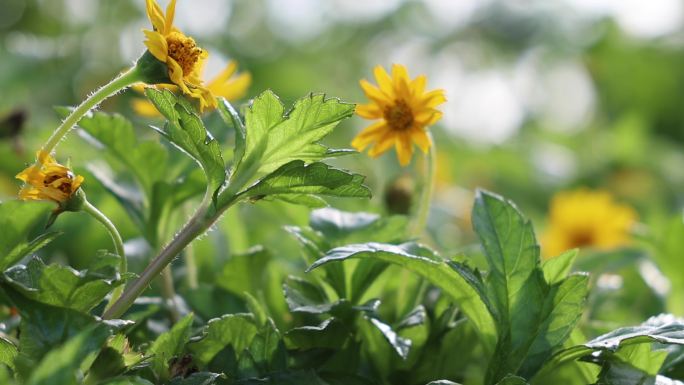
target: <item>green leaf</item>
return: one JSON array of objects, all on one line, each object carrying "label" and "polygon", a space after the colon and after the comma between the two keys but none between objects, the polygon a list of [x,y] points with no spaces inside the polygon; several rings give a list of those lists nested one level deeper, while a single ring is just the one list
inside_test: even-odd
[{"label": "green leaf", "polygon": [[458,271],[453,268],[445,261],[436,256],[429,258],[416,253],[420,248],[416,245],[411,243],[400,245],[394,245],[374,243],[367,243],[339,247],[331,250],[309,267],[307,272],[330,262],[356,258],[383,261],[404,267],[420,275],[434,285],[438,287],[455,302],[475,325],[485,345],[494,346],[497,336],[495,322],[486,305],[486,298],[472,286],[464,276],[462,271]]},{"label": "green leaf", "polygon": [[615,358],[620,360],[623,362],[628,363],[636,368],[654,376],[657,375],[666,359],[668,355],[668,351],[664,350],[653,350],[649,344],[637,344],[635,345],[628,345],[620,348],[614,355]]},{"label": "green leaf", "polygon": [[667,344],[684,345],[684,323],[675,318],[673,315],[663,314],[651,318],[644,323],[638,326],[620,328],[596,338],[582,345],[576,345],[558,352],[546,362],[540,373],[545,373],[553,370],[562,364],[569,361],[579,359],[598,351],[613,353],[623,347],[640,344],[645,344],[649,345],[653,343]]},{"label": "green leaf", "polygon": [[220,115],[224,122],[235,130],[235,143],[233,159],[235,159],[235,163],[232,168],[236,169],[239,167],[239,163],[244,156],[245,151],[246,131],[245,127],[238,113],[228,101],[221,96],[218,100],[218,110]]},{"label": "green leaf", "polygon": [[97,351],[103,346],[106,340],[111,334],[109,328],[105,325],[100,324],[92,326],[74,336],[61,346],[47,353],[38,366],[33,370],[32,374],[27,382],[27,385],[76,385],[80,383],[77,379],[76,374],[77,370],[88,355]]},{"label": "green leaf", "polygon": [[254,185],[241,193],[241,195],[255,199],[260,199],[266,196],[277,199],[281,195],[290,196],[294,194],[303,195],[321,195],[343,197],[361,197],[370,198],[371,194],[369,189],[363,185],[364,177],[358,174],[353,174],[333,167],[323,163],[316,163],[306,164],[301,160],[295,160],[288,163],[261,179]]},{"label": "green leaf", "polygon": [[[488,369],[485,383],[494,384],[510,373],[519,374],[526,378],[533,376],[553,352],[561,347],[574,328],[582,313],[588,290],[588,280],[586,276],[573,276],[552,285],[547,282],[540,263],[540,252],[531,223],[521,214],[513,203],[491,193],[478,191],[473,212],[473,226],[481,241],[489,267],[486,283],[487,298],[495,305],[491,308],[496,319],[499,339]],[[561,265],[548,267],[548,277],[554,282],[569,269],[571,256],[565,256]]]},{"label": "green leaf", "polygon": [[258,330],[251,315],[247,314],[229,314],[217,319],[213,319],[208,322],[205,330],[205,334],[202,339],[189,345],[190,349],[193,353],[197,362],[206,365],[220,352],[228,346],[232,347],[233,351],[239,354],[249,347]]},{"label": "green leaf", "polygon": [[332,309],[333,304],[327,302],[325,292],[318,286],[304,279],[293,276],[289,276],[283,286],[284,290],[285,299],[291,312],[301,312],[315,314],[322,314],[328,312]]},{"label": "green leaf", "polygon": [[427,384],[428,385],[458,385],[460,384],[451,381],[445,380],[436,380],[438,381],[433,381]]},{"label": "green leaf", "polygon": [[604,364],[599,376],[598,381],[595,385],[633,385],[637,384],[642,385],[684,385],[683,382],[670,379],[660,375],[651,375],[627,363],[622,362],[618,360],[612,360]]},{"label": "green leaf", "polygon": [[[77,271],[71,268],[56,264],[46,265],[38,258],[33,258],[25,266],[21,265],[11,268],[4,273],[4,277],[8,284],[12,286],[26,297],[45,304],[68,308],[84,312],[88,311],[101,302],[108,293],[121,283],[116,274],[109,276],[104,276],[97,270],[91,270]],[[115,262],[118,263],[118,257]]]},{"label": "green leaf", "polygon": [[207,177],[208,189],[215,195],[226,180],[225,164],[221,155],[220,145],[205,128],[203,122],[186,100],[181,96],[177,96],[168,90],[157,90],[153,88],[146,88],[146,95],[163,115],[169,120],[163,129],[153,127],[164,136],[175,146],[195,160],[202,167]]},{"label": "green leaf", "polygon": [[547,260],[542,264],[542,268],[546,282],[550,284],[554,284],[559,282],[569,274],[579,251],[578,249],[571,249],[557,256]]},{"label": "green leaf", "polygon": [[369,240],[370,233],[374,242],[387,243],[393,243],[401,240],[408,222],[406,217],[397,215],[386,217],[382,217],[376,214],[363,212],[346,212],[331,208],[324,208],[312,212],[310,216],[310,227],[324,235],[327,241],[337,245],[341,245],[353,243],[361,243]]},{"label": "green leaf", "polygon": [[102,147],[127,169],[133,174],[147,196],[151,196],[153,182],[165,179],[168,157],[168,152],[158,142],[150,141],[141,141],[129,120],[118,114],[109,114],[102,112],[96,112],[88,115],[80,120],[78,124],[84,131],[87,139],[94,141],[98,146]]},{"label": "green leaf", "polygon": [[42,235],[30,241],[28,239],[33,230],[40,225],[44,224],[51,204],[43,202],[31,202],[9,201],[0,203],[0,245],[0,271],[4,271],[8,267],[14,264],[29,254],[34,252],[44,246],[58,235],[52,232],[47,235]]},{"label": "green leaf", "polygon": [[499,385],[528,385],[528,382],[523,378],[517,376],[509,375],[508,375],[496,384]]},{"label": "green leaf", "polygon": [[246,127],[245,150],[241,167],[257,167],[258,173],[268,173],[293,160],[302,160],[306,162],[316,161],[335,154],[317,142],[327,136],[342,119],[352,116],[354,111],[354,105],[343,103],[336,99],[325,99],[324,95],[310,95],[296,101],[292,109],[286,115],[283,105],[275,94],[270,91],[266,91],[254,99],[246,114]]},{"label": "green leaf", "polygon": [[192,333],[193,313],[186,316],[176,323],[171,330],[160,335],[153,343],[146,353],[152,357],[150,361],[152,369],[160,380],[164,381],[168,380],[170,376],[169,367],[169,362],[172,358],[182,354],[189,339]]},{"label": "green leaf", "polygon": [[119,377],[107,380],[108,381],[101,382],[97,385],[154,385],[154,384],[142,378],[138,377],[124,376],[126,377]]},{"label": "green leaf", "polygon": [[0,337],[0,364],[4,364],[13,369],[14,369],[14,361],[18,353],[18,350],[14,343],[3,337]]},{"label": "green leaf", "polygon": [[316,348],[339,349],[351,335],[349,328],[339,319],[332,317],[325,320],[318,325],[312,326],[301,326],[288,330],[285,334],[285,341],[288,347],[292,349],[309,349]]},{"label": "green leaf", "polygon": [[225,263],[221,271],[216,278],[216,285],[225,289],[236,295],[243,297],[245,292],[256,295],[264,286],[266,277],[265,272],[265,267],[270,263],[272,256],[268,250],[262,247],[257,246],[242,254],[233,255]]}]

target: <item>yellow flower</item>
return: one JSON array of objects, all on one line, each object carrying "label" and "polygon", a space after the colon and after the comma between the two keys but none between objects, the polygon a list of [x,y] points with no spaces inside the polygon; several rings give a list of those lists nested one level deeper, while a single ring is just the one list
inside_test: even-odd
[{"label": "yellow flower", "polygon": [[572,191],[560,192],[553,197],[550,208],[548,228],[542,239],[542,249],[546,257],[552,257],[572,248],[587,247],[602,250],[607,250],[628,244],[630,240],[629,230],[637,220],[637,213],[629,206],[615,202],[611,194],[604,191],[594,191],[586,189],[579,189]]},{"label": "yellow flower", "polygon": [[20,199],[27,200],[51,200],[60,204],[64,203],[69,200],[81,185],[84,179],[81,175],[76,175],[67,167],[56,162],[54,158],[44,151],[38,151],[37,156],[38,162],[19,173],[16,178],[22,180],[25,184],[19,192]]},{"label": "yellow flower", "polygon": [[[236,74],[237,68],[237,62],[230,60],[223,71],[207,83],[207,89],[215,96],[223,97],[230,101],[236,100],[244,96],[251,83],[251,75],[247,72]],[[142,116],[153,117],[158,116],[159,113],[152,103],[145,99],[135,99],[132,105],[135,112]],[[166,88],[175,92],[179,88],[173,85],[159,85],[156,87]],[[132,86],[134,90],[142,93],[145,88],[141,85]],[[201,77],[204,67],[200,65],[198,71]]]},{"label": "yellow flower", "polygon": [[395,146],[400,164],[404,166],[409,164],[413,154],[413,142],[425,153],[429,150],[431,143],[425,128],[441,119],[442,113],[434,108],[447,100],[442,89],[425,92],[427,76],[421,75],[411,81],[405,66],[395,64],[392,68],[392,77],[388,74],[382,66],[376,66],[373,71],[379,86],[374,86],[366,80],[361,80],[360,84],[370,103],[357,106],[356,113],[361,117],[380,121],[372,124],[366,128],[353,139],[352,146],[361,152],[372,143],[374,143],[368,154],[372,157],[376,157]]},{"label": "yellow flower", "polygon": [[175,10],[176,0],[171,0],[164,15],[160,6],[153,0],[146,0],[147,14],[155,30],[143,30],[146,37],[145,44],[149,51],[157,60],[166,63],[168,70],[168,75],[172,82],[180,88],[183,93],[198,99],[200,103],[200,111],[207,107],[216,107],[216,100],[208,89],[203,86],[198,70],[202,63],[207,57],[208,53],[196,45],[194,39],[185,35],[173,25]]}]

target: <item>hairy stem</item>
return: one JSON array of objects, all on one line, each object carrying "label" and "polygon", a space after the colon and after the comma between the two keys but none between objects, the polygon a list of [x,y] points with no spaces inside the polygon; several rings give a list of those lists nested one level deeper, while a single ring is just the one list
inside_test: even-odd
[{"label": "hairy stem", "polygon": [[425,158],[426,162],[426,168],[423,180],[420,199],[415,215],[414,221],[411,230],[410,234],[419,237],[425,229],[429,214],[436,177],[436,162],[437,164],[436,153],[437,155],[435,144],[432,135],[428,131],[427,135],[430,143],[429,151]]},{"label": "hairy stem", "polygon": [[[127,271],[127,261],[124,250],[123,241],[115,225],[105,215],[89,202],[85,201],[83,205],[83,210],[97,220],[104,226],[111,236],[116,254],[120,256],[120,267],[119,265],[120,274],[125,274]],[[112,293],[112,295],[105,309],[105,311],[112,306],[115,301],[120,297],[123,291],[123,285],[119,285]]]},{"label": "hairy stem", "polygon": [[44,153],[50,153],[67,133],[77,124],[84,115],[104,100],[125,88],[139,81],[141,77],[136,66],[128,70],[124,72],[107,84],[102,87],[87,98],[69,114],[53,133],[41,149]]}]

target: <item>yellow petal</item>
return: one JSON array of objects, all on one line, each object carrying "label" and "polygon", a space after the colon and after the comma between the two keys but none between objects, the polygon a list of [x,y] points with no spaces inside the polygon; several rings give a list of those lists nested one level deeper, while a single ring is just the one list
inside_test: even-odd
[{"label": "yellow petal", "polygon": [[218,84],[210,83],[207,88],[215,95],[223,97],[230,101],[238,100],[246,94],[248,89],[251,84],[252,78],[250,73],[244,72],[222,84]]},{"label": "yellow petal", "polygon": [[155,30],[163,34],[165,30],[165,23],[164,18],[161,7],[157,4],[155,0],[146,0],[147,15]]},{"label": "yellow petal", "polygon": [[426,132],[422,129],[413,129],[411,132],[411,139],[424,153],[428,152],[431,145],[430,139]]},{"label": "yellow petal", "polygon": [[398,158],[401,166],[406,166],[410,163],[413,153],[413,147],[408,133],[403,132],[397,136],[396,141],[396,149]]},{"label": "yellow petal", "polygon": [[369,144],[378,139],[379,135],[381,135],[389,129],[385,121],[380,121],[375,123],[374,123],[362,130],[353,140],[351,144],[355,149],[359,151],[363,151]]},{"label": "yellow petal", "polygon": [[414,119],[415,123],[424,127],[432,125],[441,119],[442,115],[443,115],[441,111],[434,109],[426,109],[417,114]]},{"label": "yellow petal", "polygon": [[373,85],[369,82],[364,79],[359,82],[362,88],[367,97],[384,108],[388,104],[392,101],[388,99],[380,89]]},{"label": "yellow petal", "polygon": [[411,93],[414,98],[418,96],[420,96],[424,93],[426,84],[427,82],[427,77],[424,75],[420,75],[415,78],[415,79],[411,81],[410,85]]},{"label": "yellow petal", "polygon": [[171,33],[171,28],[172,28],[175,15],[176,0],[171,0],[167,7],[166,12],[165,22],[164,35]]},{"label": "yellow petal", "polygon": [[179,64],[173,59],[171,57],[167,57],[167,61],[166,62],[169,69],[169,76],[173,83],[177,85],[183,93],[187,94],[191,93],[188,87],[185,83],[183,76],[183,71]]},{"label": "yellow petal", "polygon": [[421,103],[424,107],[429,108],[433,108],[445,102],[446,102],[446,98],[444,90],[438,89],[429,92],[423,95],[421,99]]},{"label": "yellow petal", "polygon": [[232,60],[227,63],[225,68],[215,77],[209,82],[208,87],[210,87],[214,84],[222,84],[228,81],[231,77],[237,70],[237,63]]},{"label": "yellow petal", "polygon": [[355,110],[356,114],[363,118],[370,119],[377,119],[382,118],[383,114],[382,110],[380,108],[377,104],[371,104],[358,105]]},{"label": "yellow petal", "polygon": [[145,41],[145,45],[155,58],[162,62],[166,62],[168,57],[168,46],[165,38],[160,33],[152,31],[146,30],[142,30],[147,38]]},{"label": "yellow petal", "polygon": [[408,71],[404,65],[394,64],[392,68],[393,87],[395,91],[397,97],[403,99],[407,99],[410,97],[409,86],[408,88],[409,78]]},{"label": "yellow petal", "polygon": [[84,177],[80,175],[77,175],[74,179],[72,183],[72,192],[74,192],[80,187],[84,180]]},{"label": "yellow petal", "polygon": [[393,147],[397,139],[397,134],[393,131],[385,131],[382,135],[377,141],[373,147],[369,150],[368,155],[374,158],[378,157]]},{"label": "yellow petal", "polygon": [[145,99],[138,98],[132,101],[132,107],[136,114],[146,117],[157,117],[161,115],[156,108],[152,103]]},{"label": "yellow petal", "polygon": [[388,99],[392,99],[394,95],[394,92],[392,83],[392,79],[383,67],[378,64],[374,69],[374,75],[379,86],[379,88],[385,95]]}]

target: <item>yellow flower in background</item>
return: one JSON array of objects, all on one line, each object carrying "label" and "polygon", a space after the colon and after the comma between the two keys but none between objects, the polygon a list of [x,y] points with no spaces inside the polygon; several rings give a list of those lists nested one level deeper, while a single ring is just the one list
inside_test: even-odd
[{"label": "yellow flower in background", "polygon": [[560,192],[553,197],[550,207],[548,228],[542,239],[542,249],[546,257],[552,257],[570,249],[583,247],[606,250],[625,245],[630,242],[630,230],[637,220],[637,214],[633,208],[616,202],[611,194],[605,191],[594,191],[587,189],[579,189],[572,191]]},{"label": "yellow flower in background", "polygon": [[46,152],[40,151],[37,154],[38,163],[27,168],[17,175],[16,178],[22,180],[25,184],[19,192],[19,198],[25,200],[51,200],[60,204],[64,203],[69,200],[81,185],[84,179],[82,176],[74,174],[71,169],[56,162],[56,160]]},{"label": "yellow flower in background", "polygon": [[[250,72],[245,72],[237,73],[237,62],[230,60],[222,72],[208,82],[206,88],[216,97],[223,97],[230,101],[236,100],[244,96],[251,83],[252,78]],[[132,105],[135,112],[142,116],[153,117],[160,115],[152,103],[145,99],[135,99]],[[157,88],[166,88],[176,92],[179,87],[172,85],[158,85]],[[140,84],[132,87],[134,90],[142,93],[144,90],[144,85]],[[199,77],[202,78],[203,64],[198,67]],[[212,105],[208,107],[212,110]]]},{"label": "yellow flower in background", "polygon": [[166,63],[168,70],[168,75],[172,82],[180,88],[183,93],[198,99],[200,103],[200,110],[209,107],[215,108],[217,102],[209,90],[204,87],[199,76],[199,69],[209,53],[196,45],[194,39],[185,35],[173,25],[175,13],[176,0],[171,0],[164,15],[160,6],[153,0],[146,0],[147,14],[154,28],[153,32],[147,29],[143,31],[146,37],[145,44],[149,51],[157,60]]},{"label": "yellow flower in background", "polygon": [[427,81],[425,74],[410,80],[406,66],[394,64],[392,68],[392,76],[390,76],[381,65],[374,68],[374,73],[378,86],[373,85],[365,79],[359,82],[370,103],[358,106],[355,111],[360,117],[379,121],[370,125],[357,135],[352,142],[352,146],[360,152],[373,143],[368,155],[375,158],[395,146],[400,164],[404,166],[409,164],[413,154],[413,142],[426,154],[432,144],[425,128],[441,119],[442,113],[434,108],[446,101],[444,91],[439,89],[426,92],[425,88]]}]

